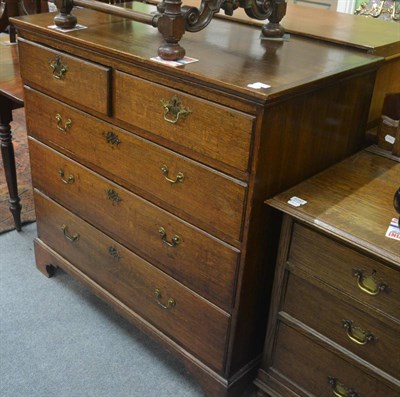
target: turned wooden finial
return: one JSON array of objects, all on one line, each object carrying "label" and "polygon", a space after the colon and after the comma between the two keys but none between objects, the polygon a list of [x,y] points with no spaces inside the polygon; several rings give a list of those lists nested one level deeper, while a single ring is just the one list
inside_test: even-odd
[{"label": "turned wooden finial", "polygon": [[77,22],[77,18],[71,13],[72,7],[73,9],[73,4],[72,0],[55,0],[55,3],[59,12],[54,18],[55,25],[63,29],[70,29],[75,27]]},{"label": "turned wooden finial", "polygon": [[181,10],[181,6],[182,2],[179,0],[164,0],[160,5],[159,10],[163,10],[158,20],[157,25],[158,30],[162,34],[164,41],[158,50],[158,54],[162,59],[169,60],[177,60],[182,59],[185,55],[185,49],[179,45],[179,41],[185,32],[185,20]]},{"label": "turned wooden finial", "polygon": [[285,33],[283,28],[280,24],[280,22],[286,14],[286,10],[287,6],[286,0],[274,0],[271,14],[268,18],[268,23],[262,26],[261,32],[264,37],[271,38],[279,38],[283,37],[284,33]]}]

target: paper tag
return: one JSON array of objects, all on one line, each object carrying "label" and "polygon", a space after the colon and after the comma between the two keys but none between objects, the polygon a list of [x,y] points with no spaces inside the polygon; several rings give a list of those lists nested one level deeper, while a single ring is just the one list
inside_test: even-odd
[{"label": "paper tag", "polygon": [[307,201],[295,196],[294,196],[289,199],[291,200],[288,200],[288,204],[293,205],[291,206],[299,207],[299,206],[307,204]]},{"label": "paper tag", "polygon": [[184,65],[191,63],[198,62],[198,59],[192,58],[185,56],[184,58],[176,61],[171,61],[165,60],[160,57],[155,57],[149,58],[152,60],[156,62],[164,64],[169,66],[176,67]]},{"label": "paper tag", "polygon": [[80,30],[85,29],[88,27],[83,25],[77,24],[76,24],[74,28],[69,29],[65,29],[61,28],[56,25],[51,25],[47,27],[50,29],[57,30],[57,31],[65,33]]},{"label": "paper tag", "polygon": [[392,218],[391,222],[389,226],[385,235],[386,237],[394,239],[400,241],[400,234],[399,219],[397,218]]},{"label": "paper tag", "polygon": [[272,87],[270,85],[263,83],[259,82],[255,82],[255,83],[248,84],[247,87],[257,89],[265,88],[264,89]]},{"label": "paper tag", "polygon": [[392,135],[387,134],[384,139],[385,139],[385,141],[391,144],[394,144],[395,142],[395,137],[391,136]]},{"label": "paper tag", "polygon": [[259,37],[261,40],[274,41],[281,42],[285,41],[289,41],[290,39],[290,34],[286,33],[281,37],[267,37],[265,36],[261,33]]}]

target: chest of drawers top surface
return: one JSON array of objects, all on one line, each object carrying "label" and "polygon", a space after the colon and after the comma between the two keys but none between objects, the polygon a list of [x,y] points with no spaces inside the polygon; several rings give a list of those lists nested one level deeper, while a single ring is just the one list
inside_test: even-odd
[{"label": "chest of drawers top surface", "polygon": [[[17,18],[13,22],[20,30],[21,36],[27,36],[28,32],[41,34],[44,43],[50,37],[54,46],[83,45],[88,51],[86,58],[93,51],[112,58],[118,57],[121,61],[151,70],[157,69],[190,81],[210,85],[215,88],[259,101],[264,101],[316,83],[318,81],[331,78],[338,74],[353,73],[355,69],[379,64],[382,60],[378,57],[362,54],[349,49],[299,37],[293,37],[284,42],[272,42],[260,39],[260,28],[223,20],[215,19],[203,31],[196,33],[186,33],[181,40],[188,56],[198,59],[198,62],[175,68],[154,62],[151,58],[157,56],[157,49],[163,39],[156,29],[150,26],[86,9],[77,9],[72,12],[78,17],[78,23],[88,27],[86,29],[64,33],[48,28],[53,22],[54,14],[40,14]],[[127,5],[136,11],[148,13],[156,11],[152,5],[134,2]],[[248,88],[248,84],[256,82],[268,84],[271,88],[263,89]]]},{"label": "chest of drawers top surface", "polygon": [[[398,216],[393,206],[394,193],[398,189],[400,181],[400,162],[374,153],[372,146],[369,150],[363,151],[268,201],[269,204],[297,218],[338,237],[346,240],[366,251],[372,252],[378,256],[391,262],[396,270],[400,270],[400,242],[385,236],[391,220]],[[306,204],[299,207],[292,206],[287,202],[294,196],[307,200]]]}]

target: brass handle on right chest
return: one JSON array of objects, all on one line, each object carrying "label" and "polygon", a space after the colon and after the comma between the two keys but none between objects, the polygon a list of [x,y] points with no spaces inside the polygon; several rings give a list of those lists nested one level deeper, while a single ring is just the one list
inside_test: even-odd
[{"label": "brass handle on right chest", "polygon": [[173,298],[169,298],[167,302],[167,304],[162,303],[161,300],[162,297],[161,292],[159,288],[156,288],[154,292],[154,295],[158,305],[164,309],[168,309],[172,308],[176,306],[176,302]]},{"label": "brass handle on right chest", "polygon": [[72,127],[72,121],[71,119],[67,119],[63,127],[62,123],[63,123],[61,114],[59,113],[57,113],[55,118],[57,123],[57,129],[65,133]]},{"label": "brass handle on right chest", "polygon": [[361,328],[352,324],[354,323],[350,320],[343,320],[342,323],[343,327],[346,331],[348,338],[355,343],[359,345],[366,345],[367,343],[376,341],[377,339],[374,334],[368,331],[366,331]]},{"label": "brass handle on right chest", "polygon": [[338,397],[360,397],[359,394],[352,389],[347,387],[338,381],[338,379],[334,377],[328,376],[328,382],[332,387],[333,394]]},{"label": "brass handle on right chest", "polygon": [[184,175],[182,172],[178,172],[175,179],[172,179],[168,177],[169,171],[168,167],[165,165],[164,164],[161,168],[161,172],[163,173],[165,180],[171,183],[171,184],[182,183],[184,180]]},{"label": "brass handle on right chest", "polygon": [[63,79],[68,69],[67,65],[63,64],[60,56],[56,56],[53,60],[49,62],[50,67],[52,70],[53,77],[58,80],[59,80]]},{"label": "brass handle on right chest", "polygon": [[167,233],[163,226],[159,228],[159,233],[164,244],[168,245],[170,247],[174,247],[180,244],[181,240],[180,236],[176,235],[173,236],[171,242],[167,240]]},{"label": "brass handle on right chest", "polygon": [[357,278],[357,284],[360,289],[368,295],[375,296],[384,291],[389,292],[389,286],[384,281],[378,282],[375,279],[376,270],[374,270],[370,276],[366,276],[364,271],[359,269],[353,269],[353,276]]},{"label": "brass handle on right chest", "polygon": [[61,227],[62,230],[65,238],[69,241],[71,242],[75,242],[79,239],[80,235],[77,233],[76,233],[72,235],[69,234],[67,225],[63,224]]},{"label": "brass handle on right chest", "polygon": [[183,107],[178,97],[175,95],[168,101],[164,99],[161,100],[164,110],[164,120],[170,123],[175,124],[177,123],[180,117],[185,118],[191,113],[190,109]]},{"label": "brass handle on right chest", "polygon": [[61,179],[63,183],[67,184],[71,184],[74,183],[75,179],[74,175],[72,174],[69,175],[67,179],[65,179],[64,174],[65,176],[65,171],[61,168],[60,170],[59,168],[58,174],[59,174]]}]

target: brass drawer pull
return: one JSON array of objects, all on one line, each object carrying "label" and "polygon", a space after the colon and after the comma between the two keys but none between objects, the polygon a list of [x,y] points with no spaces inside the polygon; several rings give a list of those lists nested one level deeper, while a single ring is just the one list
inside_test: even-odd
[{"label": "brass drawer pull", "polygon": [[158,305],[162,307],[164,309],[168,309],[172,308],[176,306],[176,302],[173,298],[169,298],[166,305],[161,302],[162,297],[161,292],[159,288],[156,288],[154,293],[156,301],[157,301]]},{"label": "brass drawer pull", "polygon": [[352,389],[347,387],[339,382],[338,383],[338,379],[330,376],[328,376],[328,383],[332,386],[333,394],[338,397],[360,397],[360,395]]},{"label": "brass drawer pull", "polygon": [[107,191],[106,189],[107,198],[113,202],[119,204],[122,200],[118,193],[113,189],[108,189]]},{"label": "brass drawer pull", "polygon": [[379,293],[384,291],[389,292],[388,284],[382,281],[378,283],[375,279],[376,270],[375,269],[369,277],[365,275],[363,270],[357,269],[353,269],[353,276],[357,278],[357,282],[358,286],[361,290],[369,295],[374,296],[378,295]]},{"label": "brass drawer pull", "polygon": [[114,146],[118,146],[121,142],[121,141],[116,134],[110,131],[106,132],[104,132],[103,135],[107,143],[109,143]]},{"label": "brass drawer pull", "polygon": [[68,69],[67,65],[64,65],[61,60],[61,56],[56,56],[55,59],[49,62],[50,67],[52,70],[53,77],[58,80],[59,80],[63,79]]},{"label": "brass drawer pull", "polygon": [[65,133],[68,132],[66,131],[72,127],[72,121],[71,119],[67,119],[64,126],[62,126],[62,118],[61,114],[57,113],[55,119],[56,117],[57,125],[57,129]]},{"label": "brass drawer pull", "polygon": [[181,238],[177,235],[175,235],[173,236],[171,241],[168,241],[167,239],[167,235],[166,230],[162,227],[159,228],[159,233],[163,242],[164,243],[169,246],[172,247],[174,247],[181,243]]},{"label": "brass drawer pull", "polygon": [[60,170],[59,168],[58,174],[59,174],[61,179],[63,183],[67,184],[71,184],[74,183],[75,179],[74,175],[72,174],[69,175],[67,179],[64,178],[65,174],[65,171],[61,168]]},{"label": "brass drawer pull", "polygon": [[353,325],[353,322],[350,320],[343,320],[342,323],[343,327],[346,331],[347,335],[349,339],[357,344],[361,345],[365,345],[369,342],[375,342],[377,339],[371,332],[363,330],[362,328]]},{"label": "brass drawer pull", "polygon": [[112,256],[115,261],[119,261],[121,258],[122,257],[119,252],[115,247],[110,246],[108,249],[108,253]]},{"label": "brass drawer pull", "polygon": [[63,224],[61,227],[62,230],[65,238],[69,241],[72,242],[76,242],[80,237],[81,236],[77,233],[72,235],[69,234],[67,225]]},{"label": "brass drawer pull", "polygon": [[164,164],[161,168],[161,170],[164,176],[165,180],[171,183],[172,184],[178,183],[182,183],[184,180],[184,175],[182,172],[178,172],[175,179],[172,179],[168,177],[169,170],[167,166],[165,165]]},{"label": "brass drawer pull", "polygon": [[[163,99],[161,101],[164,108],[164,120],[170,123],[175,124],[177,123],[180,117],[184,118],[188,116],[191,112],[188,108],[181,106],[181,103],[179,99],[175,94],[170,101]],[[167,115],[171,114],[172,116],[170,117]]]}]

